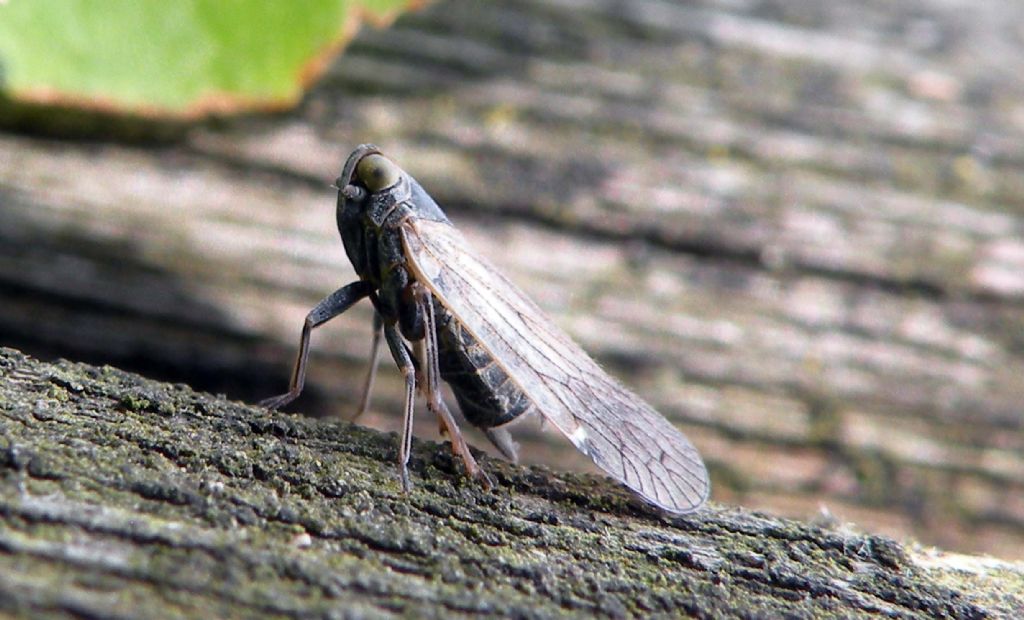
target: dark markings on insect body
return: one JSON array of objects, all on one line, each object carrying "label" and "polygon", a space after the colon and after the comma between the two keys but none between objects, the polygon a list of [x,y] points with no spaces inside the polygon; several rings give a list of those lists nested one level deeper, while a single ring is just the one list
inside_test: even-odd
[{"label": "dark markings on insect body", "polygon": [[435,304],[435,311],[439,317],[437,325],[440,371],[441,376],[452,388],[464,417],[475,426],[484,430],[506,425],[535,410],[530,401],[484,347],[442,306]]},{"label": "dark markings on insect body", "polygon": [[[544,316],[537,306],[485,259],[475,254],[427,192],[411,177],[371,145],[361,145],[350,155],[336,184],[339,189],[337,221],[346,252],[360,279],[327,296],[307,315],[288,392],[262,403],[274,409],[293,401],[303,388],[311,330],[368,296],[375,309],[374,361],[382,336],[405,379],[406,393],[399,458],[402,488],[409,488],[407,466],[411,444],[413,405],[417,391],[423,395],[469,475],[490,486],[490,479],[476,462],[443,399],[438,382],[449,383],[466,420],[481,429],[506,457],[516,460],[516,447],[507,429],[530,414],[552,424],[597,465],[652,504],[674,513],[694,511],[704,503],[710,490],[706,467],[690,441],[660,414],[604,372],[575,342]],[[359,414],[365,410],[374,375],[375,363],[369,373]]]}]

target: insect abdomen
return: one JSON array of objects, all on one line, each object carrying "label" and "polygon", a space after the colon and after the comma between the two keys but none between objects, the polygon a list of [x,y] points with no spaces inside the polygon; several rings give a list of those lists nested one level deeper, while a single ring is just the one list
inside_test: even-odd
[{"label": "insect abdomen", "polygon": [[465,418],[476,427],[486,429],[502,426],[531,411],[533,404],[491,356],[459,322],[439,304],[435,304],[439,354],[439,368],[441,376],[451,387]]}]

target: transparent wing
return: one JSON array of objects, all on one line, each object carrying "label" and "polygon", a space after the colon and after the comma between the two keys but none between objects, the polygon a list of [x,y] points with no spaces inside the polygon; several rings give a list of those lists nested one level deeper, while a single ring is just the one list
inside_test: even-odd
[{"label": "transparent wing", "polygon": [[653,504],[671,512],[688,512],[700,507],[707,499],[710,488],[707,472],[700,455],[687,438],[654,409],[607,374],[574,341],[545,316],[538,306],[483,258],[473,252],[462,235],[448,223],[425,220],[409,220],[401,229],[406,254],[416,278],[429,288],[438,299],[463,324],[532,401],[544,417],[602,469]]}]

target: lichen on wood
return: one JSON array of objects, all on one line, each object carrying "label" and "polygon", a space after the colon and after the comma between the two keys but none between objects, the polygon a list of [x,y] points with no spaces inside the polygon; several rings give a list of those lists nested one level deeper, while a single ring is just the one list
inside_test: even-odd
[{"label": "lichen on wood", "polygon": [[403,494],[395,472],[396,438],[350,424],[272,412],[117,370],[67,362],[43,363],[11,349],[0,349],[0,612],[29,615],[189,617],[401,616],[614,617],[687,614],[699,617],[848,617],[855,616],[983,618],[1020,610],[1022,572],[1008,563],[995,578],[959,581],[959,572],[918,561],[917,552],[895,541],[827,524],[807,524],[715,504],[691,516],[668,516],[646,506],[608,479],[582,474],[561,474],[480,457],[498,483],[492,492],[465,478],[446,446],[417,441],[412,460],[413,490]]}]

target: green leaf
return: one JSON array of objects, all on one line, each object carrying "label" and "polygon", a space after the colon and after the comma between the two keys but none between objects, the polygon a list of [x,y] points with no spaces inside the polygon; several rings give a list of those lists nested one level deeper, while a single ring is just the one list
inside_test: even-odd
[{"label": "green leaf", "polygon": [[283,108],[294,104],[366,19],[384,25],[412,2],[405,0],[0,0],[0,92],[11,101],[153,117],[194,118],[213,113],[230,113],[243,110]]}]

